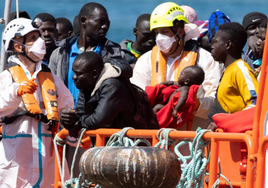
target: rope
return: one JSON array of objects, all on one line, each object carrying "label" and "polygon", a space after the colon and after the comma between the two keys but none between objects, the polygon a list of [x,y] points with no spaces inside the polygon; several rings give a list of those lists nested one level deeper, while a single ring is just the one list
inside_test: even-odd
[{"label": "rope", "polygon": [[169,133],[172,131],[176,131],[176,129],[164,128],[163,128],[159,130],[157,134],[157,137],[159,141],[154,147],[159,147],[160,145],[160,148],[163,148],[168,150],[168,146],[173,145],[174,145],[174,144],[176,141],[169,138]]},{"label": "rope", "polygon": [[122,129],[122,131],[116,133],[111,136],[108,141],[106,145],[107,146],[126,146],[124,147],[132,146],[136,146],[141,143],[145,143],[149,148],[151,146],[150,142],[146,139],[137,139],[135,142],[131,139],[126,136],[125,136],[128,130],[131,130],[135,128],[130,127],[126,127]]},{"label": "rope", "polygon": [[[182,167],[182,173],[181,178],[178,185],[177,184],[177,188],[185,187],[186,188],[202,188],[203,186],[205,173],[205,169],[209,161],[209,156],[207,160],[206,157],[203,152],[204,148],[208,146],[210,142],[211,141],[204,141],[202,138],[204,134],[205,133],[211,131],[209,130],[203,129],[203,130],[199,127],[197,130],[197,134],[192,143],[193,144],[189,144],[190,141],[183,141],[176,145],[174,149],[175,152],[179,158],[178,159],[183,162]],[[179,151],[178,148],[188,143],[190,147],[190,156],[183,157]],[[191,160],[187,165],[187,160],[188,160],[191,159]]]},{"label": "rope", "polygon": [[[79,137],[77,145],[75,150],[75,154],[74,152],[71,168],[70,179],[66,181],[65,182],[63,186],[61,187],[72,188],[79,188],[79,184],[81,176],[81,172],[78,178],[73,178],[73,171],[74,165],[76,158],[77,153],[80,146],[81,140],[83,136],[83,135],[86,130],[84,127],[83,129],[81,129],[79,133]],[[64,182],[63,180],[62,178],[62,182]],[[75,187],[73,186],[75,183]]]},{"label": "rope", "polygon": [[[64,182],[64,177],[65,171],[64,173],[65,165],[65,159],[66,147],[66,143],[67,139],[62,139],[59,137],[58,136],[58,132],[55,137],[53,142],[54,144],[55,151],[58,163],[59,170],[61,179],[61,182]],[[61,166],[59,154],[58,150],[57,145],[63,146],[63,150],[62,163],[62,168]]]}]

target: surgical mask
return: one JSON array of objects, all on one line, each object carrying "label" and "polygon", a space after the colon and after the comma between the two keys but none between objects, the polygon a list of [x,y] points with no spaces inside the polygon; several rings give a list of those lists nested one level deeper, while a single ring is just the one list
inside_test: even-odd
[{"label": "surgical mask", "polygon": [[28,47],[28,51],[31,52],[37,57],[42,60],[44,57],[46,53],[46,49],[45,42],[40,36],[33,44],[32,46],[26,46]]},{"label": "surgical mask", "polygon": [[171,48],[173,43],[176,41],[175,36],[177,35],[175,35],[172,37],[167,36],[159,33],[156,38],[156,43],[160,51],[165,52],[163,53],[168,53]]}]

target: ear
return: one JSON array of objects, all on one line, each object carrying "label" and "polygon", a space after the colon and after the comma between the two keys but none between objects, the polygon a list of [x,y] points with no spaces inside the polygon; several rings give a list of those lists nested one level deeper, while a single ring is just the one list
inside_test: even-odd
[{"label": "ear", "polygon": [[190,85],[190,79],[189,78],[185,80],[184,83],[186,85]]},{"label": "ear", "polygon": [[98,79],[99,75],[99,70],[98,72],[95,68],[93,71],[93,77],[94,79]]},{"label": "ear", "polygon": [[16,42],[15,41],[13,45],[15,52],[22,52],[22,45]]},{"label": "ear", "polygon": [[80,24],[82,24],[79,26],[85,28],[86,21],[86,17],[82,16],[80,20]]},{"label": "ear", "polygon": [[232,47],[232,43],[229,39],[226,43],[226,49],[228,50]]},{"label": "ear", "polygon": [[137,30],[139,30],[135,27],[134,29],[133,27],[133,33],[136,37],[137,35]]},{"label": "ear", "polygon": [[72,31],[68,31],[68,37],[72,36],[73,34],[73,32]]}]

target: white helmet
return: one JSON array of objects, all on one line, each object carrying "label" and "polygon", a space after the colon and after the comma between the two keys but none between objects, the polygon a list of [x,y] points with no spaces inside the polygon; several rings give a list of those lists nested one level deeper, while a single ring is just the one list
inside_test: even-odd
[{"label": "white helmet", "polygon": [[10,41],[15,37],[19,37],[24,36],[28,33],[34,31],[39,31],[41,35],[42,34],[42,30],[38,28],[41,24],[41,21],[38,17],[37,22],[35,22],[29,19],[25,18],[18,18],[9,22],[5,28],[3,35],[3,41],[5,46],[5,50],[7,51],[9,47]]}]

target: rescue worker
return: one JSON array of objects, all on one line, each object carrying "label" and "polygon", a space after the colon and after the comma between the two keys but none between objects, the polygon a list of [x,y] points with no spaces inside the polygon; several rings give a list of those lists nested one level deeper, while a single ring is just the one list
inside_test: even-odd
[{"label": "rescue worker", "polygon": [[[172,2],[167,2],[159,5],[155,8],[151,15],[150,22],[150,29],[155,31],[156,35],[156,46],[151,50],[141,56],[136,63],[131,81],[134,84],[144,89],[147,86],[154,86],[164,81],[177,81],[181,71],[184,68],[188,66],[195,65],[201,67],[205,73],[205,77],[204,81],[198,90],[198,101],[200,104],[197,110],[194,112],[195,116],[192,129],[191,126],[187,127],[188,130],[196,130],[197,126],[204,128],[209,124],[207,117],[207,115],[214,100],[215,96],[215,92],[219,82],[222,73],[218,62],[215,62],[210,53],[202,48],[198,48],[198,42],[193,39],[199,37],[199,32],[198,27],[194,24],[187,24],[189,23],[182,8],[178,5]],[[186,126],[181,128],[186,130]]]},{"label": "rescue worker", "polygon": [[[8,58],[7,69],[0,73],[0,111],[1,123],[3,123],[3,138],[0,144],[0,187],[50,187],[54,180],[54,156],[52,139],[58,130],[59,115],[64,108],[73,107],[73,99],[71,94],[62,81],[56,76],[51,74],[50,70],[46,65],[42,64],[42,59],[46,53],[46,49],[44,40],[40,38],[42,31],[39,27],[42,22],[33,22],[32,20],[24,18],[17,18],[8,23],[4,31],[3,36],[4,47],[6,51],[12,51],[13,55]],[[68,178],[68,169],[66,168],[66,178]]]}]

